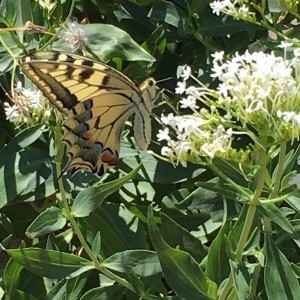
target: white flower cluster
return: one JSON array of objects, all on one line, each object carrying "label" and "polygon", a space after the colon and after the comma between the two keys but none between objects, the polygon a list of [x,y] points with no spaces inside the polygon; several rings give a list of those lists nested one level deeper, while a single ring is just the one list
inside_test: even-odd
[{"label": "white flower cluster", "polygon": [[249,1],[242,3],[245,1],[241,0],[217,0],[210,3],[210,4],[213,14],[215,14],[218,16],[222,13],[232,16],[237,19],[241,19],[250,21],[255,22],[256,18],[254,13],[249,10]]},{"label": "white flower cluster", "polygon": [[24,123],[34,123],[38,121],[47,122],[51,115],[53,110],[48,101],[46,101],[40,91],[31,91],[26,89],[22,87],[22,83],[18,82],[13,94],[12,101],[15,103],[11,105],[7,102],[4,103],[4,107],[7,120],[17,125]]},{"label": "white flower cluster", "polygon": [[275,140],[284,139],[299,139],[300,127],[299,101],[300,95],[300,76],[299,72],[300,60],[296,55],[292,61],[285,60],[281,57],[276,57],[274,53],[268,54],[261,52],[250,53],[247,51],[242,55],[236,54],[230,61],[224,62],[222,52],[214,55],[212,73],[211,77],[219,79],[220,83],[217,89],[219,95],[216,104],[219,107],[226,109],[226,118],[229,119],[235,118],[242,123],[244,127],[250,126],[263,134],[266,130],[266,125],[276,131]]},{"label": "white flower cluster", "polygon": [[[202,157],[212,158],[216,156],[224,158],[239,160],[243,157],[247,161],[250,149],[233,149],[232,142],[235,136],[245,134],[251,137],[253,144],[258,143],[261,136],[272,137],[275,145],[283,141],[289,141],[300,138],[300,74],[299,69],[300,61],[296,52],[293,60],[288,61],[274,55],[274,53],[266,54],[262,52],[246,53],[242,55],[236,54],[231,60],[225,61],[223,52],[213,54],[213,64],[211,78],[218,79],[219,84],[216,90],[210,90],[192,76],[190,67],[186,67],[177,86],[176,93],[184,97],[180,100],[181,108],[192,110],[192,114],[180,116],[168,115],[161,118],[166,128],[158,133],[158,141],[166,140],[167,145],[162,150],[162,154],[177,163]],[[187,82],[190,77],[198,84],[187,87]],[[199,110],[197,104],[201,103],[206,107]]]}]

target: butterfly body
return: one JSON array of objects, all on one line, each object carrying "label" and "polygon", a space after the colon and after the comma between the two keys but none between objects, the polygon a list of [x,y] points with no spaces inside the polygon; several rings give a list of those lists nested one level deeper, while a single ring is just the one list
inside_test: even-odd
[{"label": "butterfly body", "polygon": [[63,141],[66,145],[66,152],[69,159],[67,166],[73,172],[83,169],[101,175],[110,167],[117,164],[119,156],[121,134],[126,120],[134,114],[134,135],[137,143],[142,149],[146,149],[150,141],[151,133],[150,115],[156,92],[155,81],[151,77],[139,86],[126,76],[120,72],[103,63],[72,54],[48,51],[29,54],[22,59],[21,67],[26,76],[38,87],[54,106],[66,115],[63,125]]}]

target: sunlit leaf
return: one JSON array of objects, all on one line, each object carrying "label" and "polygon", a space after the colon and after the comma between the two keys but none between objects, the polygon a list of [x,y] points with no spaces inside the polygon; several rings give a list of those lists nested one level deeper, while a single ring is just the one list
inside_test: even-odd
[{"label": "sunlit leaf", "polygon": [[266,260],[266,264],[264,276],[264,281],[266,289],[266,292],[268,299],[297,299],[300,293],[300,289],[299,282],[289,262],[273,241],[269,235],[266,238],[267,253]]},{"label": "sunlit leaf", "polygon": [[165,278],[168,283],[177,294],[182,297],[190,300],[197,299],[206,299],[210,296],[216,297],[217,287],[215,283],[207,278],[195,260],[186,252],[169,247],[162,238],[154,221],[153,210],[150,205],[148,213],[148,217],[149,223],[148,223],[151,240],[159,258]]},{"label": "sunlit leaf", "polygon": [[128,181],[137,174],[141,166],[140,164],[128,174],[114,181],[106,183],[101,183],[91,187],[85,189],[77,195],[72,206],[72,211],[75,217],[85,217],[89,215],[93,211],[105,200],[105,198],[119,189]]},{"label": "sunlit leaf", "polygon": [[128,273],[134,274],[138,276],[145,277],[153,275],[161,272],[160,264],[157,256],[155,252],[143,250],[128,250],[126,251],[117,253],[108,258],[104,261],[104,265],[108,268],[119,272]]},{"label": "sunlit leaf", "polygon": [[10,249],[6,250],[9,255],[20,264],[30,271],[38,275],[47,277],[60,279],[69,276],[73,273],[77,275],[86,271],[94,268],[93,264],[89,261],[81,257],[75,256],[75,255],[52,250],[49,250],[37,248],[23,248],[19,249]]},{"label": "sunlit leaf", "polygon": [[65,217],[62,214],[61,209],[60,209],[56,207],[49,207],[36,218],[27,229],[26,234],[26,235],[32,239],[33,238],[52,232],[62,229],[65,225],[67,221]]}]

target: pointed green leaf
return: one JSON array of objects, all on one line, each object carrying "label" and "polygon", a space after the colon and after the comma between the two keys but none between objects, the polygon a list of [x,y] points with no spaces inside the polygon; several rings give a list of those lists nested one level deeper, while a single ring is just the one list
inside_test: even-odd
[{"label": "pointed green leaf", "polygon": [[[109,24],[93,24],[79,25],[83,31],[85,36],[89,42],[89,49],[102,60],[105,61],[115,57],[118,57],[128,61],[134,61],[139,60],[152,62],[156,60],[148,53],[138,44],[132,39],[128,33],[124,31],[119,28]],[[60,41],[53,43],[53,47],[58,49],[60,52],[64,47],[66,51],[71,50],[65,47],[67,46]]]},{"label": "pointed green leaf", "polygon": [[280,300],[298,299],[300,294],[300,288],[298,280],[288,260],[275,244],[270,236],[267,236],[266,243],[267,247],[266,264],[265,268],[264,279],[266,289],[267,299]]},{"label": "pointed green leaf", "polygon": [[91,233],[90,240],[91,245],[98,231],[101,231],[101,252],[106,258],[117,252],[121,252],[125,250],[144,249],[147,247],[146,235],[145,230],[140,220],[122,204],[110,203],[104,202],[101,207],[88,216],[90,217],[78,219],[81,227],[86,229],[87,233]]},{"label": "pointed green leaf", "polygon": [[258,210],[262,216],[266,216],[279,226],[285,231],[295,238],[299,238],[293,227],[286,217],[284,216],[282,212],[276,205],[272,204],[266,204],[264,205],[258,206]]},{"label": "pointed green leaf", "polygon": [[141,164],[125,176],[113,181],[106,183],[101,183],[92,187],[87,188],[80,192],[75,199],[72,207],[72,211],[75,217],[79,218],[80,217],[86,217],[100,205],[104,200],[107,197],[116,191],[120,189],[123,185],[137,174],[141,166]]},{"label": "pointed green leaf", "polygon": [[200,263],[204,258],[207,254],[207,250],[205,250],[200,240],[193,235],[187,230],[165,214],[161,212],[161,228],[160,232],[162,237],[168,245],[175,248],[175,247],[187,252],[191,254],[196,261]]},{"label": "pointed green leaf", "polygon": [[37,298],[32,295],[25,292],[21,290],[16,290],[16,292],[13,299],[24,300],[38,300]]},{"label": "pointed green leaf", "polygon": [[231,266],[235,287],[235,289],[239,297],[239,299],[247,299],[248,293],[249,293],[249,289],[251,278],[249,271],[244,262],[241,262],[237,264],[235,262],[231,261]]},{"label": "pointed green leaf", "polygon": [[50,291],[47,295],[47,300],[58,300],[65,299],[66,291],[66,280],[60,280],[57,284],[52,287]]},{"label": "pointed green leaf", "polygon": [[81,297],[80,300],[106,300],[111,299],[116,300],[120,300],[124,299],[124,293],[125,288],[121,286],[107,286],[105,287],[100,287],[92,288]]},{"label": "pointed green leaf", "polygon": [[230,272],[230,267],[227,254],[226,253],[226,235],[229,232],[230,228],[229,224],[225,223],[222,227],[217,236],[213,241],[210,247],[208,252],[206,272],[206,276],[218,284],[220,284],[227,277]]},{"label": "pointed green leaf", "polygon": [[7,264],[4,271],[3,277],[3,281],[5,289],[6,296],[10,299],[13,299],[15,296],[15,292],[18,286],[20,278],[20,273],[23,267],[22,265],[12,259],[10,259]]},{"label": "pointed green leaf", "polygon": [[89,261],[81,257],[70,254],[57,251],[37,248],[23,248],[19,249],[10,249],[6,250],[9,255],[15,260],[31,272],[41,276],[60,279],[70,275],[78,271],[77,275],[86,271],[94,268],[93,264]]},{"label": "pointed green leaf", "polygon": [[18,197],[32,192],[45,183],[46,179],[50,177],[52,173],[51,164],[49,159],[48,152],[34,149],[27,149],[29,150],[24,150],[8,155],[0,157],[0,208],[10,202],[18,200]]},{"label": "pointed green leaf", "polygon": [[120,272],[134,274],[138,276],[145,277],[153,275],[161,272],[160,264],[156,253],[151,251],[143,250],[128,250],[121,252],[117,253],[106,259],[104,262],[105,267]]},{"label": "pointed green leaf", "polygon": [[206,299],[210,297],[215,298],[216,296],[217,288],[216,284],[207,278],[197,263],[189,253],[172,248],[167,245],[160,235],[160,234],[154,220],[153,210],[152,206],[149,206],[148,215],[148,221],[149,232],[151,240],[160,260],[163,272],[166,280],[170,286],[177,294],[185,299],[193,300],[193,299],[197,300]]},{"label": "pointed green leaf", "polygon": [[80,274],[80,275],[73,278],[68,279],[66,285],[66,290],[65,299],[78,299],[78,298],[82,293],[85,286],[87,282],[88,276],[89,274],[87,272]]},{"label": "pointed green leaf", "polygon": [[101,248],[101,236],[100,231],[98,231],[92,244],[92,251],[95,256],[98,256],[100,254]]},{"label": "pointed green leaf", "polygon": [[27,229],[26,234],[29,238],[33,239],[33,238],[53,232],[54,232],[61,229],[65,226],[66,222],[66,218],[62,215],[61,209],[60,209],[56,207],[49,207],[36,218]]},{"label": "pointed green leaf", "polygon": [[29,146],[41,137],[41,136],[45,130],[45,127],[40,125],[34,125],[36,126],[29,127],[18,133],[0,152],[0,156],[3,157],[10,154],[15,153]]}]

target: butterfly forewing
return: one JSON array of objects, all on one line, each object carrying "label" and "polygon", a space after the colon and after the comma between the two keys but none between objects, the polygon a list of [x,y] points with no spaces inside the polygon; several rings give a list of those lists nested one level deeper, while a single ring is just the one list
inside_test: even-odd
[{"label": "butterfly forewing", "polygon": [[134,131],[138,145],[144,150],[149,143],[150,123],[149,118],[155,93],[154,80],[150,79],[144,82],[140,87],[122,73],[103,63],[94,61],[77,55],[54,52],[41,52],[25,56],[22,61],[21,67],[26,76],[34,82],[55,107],[66,114],[66,118],[63,124],[63,140],[67,147],[66,151],[69,158],[67,168],[74,172],[83,169],[102,175],[109,167],[117,164],[119,156],[120,142],[121,135],[125,122],[130,115],[135,114]]}]

